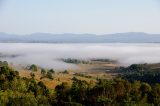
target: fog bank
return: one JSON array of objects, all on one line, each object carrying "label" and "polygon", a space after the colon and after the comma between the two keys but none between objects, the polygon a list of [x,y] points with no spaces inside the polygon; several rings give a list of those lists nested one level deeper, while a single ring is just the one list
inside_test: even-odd
[{"label": "fog bank", "polygon": [[15,64],[23,64],[21,65],[36,64],[46,68],[63,69],[76,67],[76,66],[72,64],[68,64],[58,60],[58,59],[63,58],[87,59],[92,58],[104,58],[109,59],[116,60],[122,65],[129,65],[135,63],[159,63],[160,61],[160,44],[132,44],[123,43],[97,44],[52,44],[32,43],[0,43],[0,54],[1,52],[0,60],[6,60]]}]

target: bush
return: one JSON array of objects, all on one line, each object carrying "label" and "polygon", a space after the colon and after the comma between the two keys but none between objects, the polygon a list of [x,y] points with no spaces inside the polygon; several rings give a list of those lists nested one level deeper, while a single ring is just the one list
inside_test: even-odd
[{"label": "bush", "polygon": [[34,64],[33,63],[30,67],[30,70],[34,71],[38,71],[38,67]]},{"label": "bush", "polygon": [[44,77],[46,74],[46,70],[45,69],[41,69],[41,73]]},{"label": "bush", "polygon": [[56,74],[55,73],[54,69],[50,69],[49,72],[51,72],[52,74]]},{"label": "bush", "polygon": [[65,72],[61,72],[64,74],[69,74],[68,70],[63,71]]},{"label": "bush", "polygon": [[47,72],[47,78],[52,79],[53,81],[53,76],[51,72]]}]

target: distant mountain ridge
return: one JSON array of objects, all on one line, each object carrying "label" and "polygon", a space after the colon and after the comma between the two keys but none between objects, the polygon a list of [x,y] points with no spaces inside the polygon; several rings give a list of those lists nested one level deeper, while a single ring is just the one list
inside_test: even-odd
[{"label": "distant mountain ridge", "polygon": [[103,35],[87,34],[76,34],[68,33],[60,34],[42,33],[35,33],[27,35],[21,35],[9,34],[2,32],[0,32],[0,42],[4,42],[5,43],[10,42],[27,43],[62,43],[160,43],[160,34],[149,34],[142,32],[131,32],[123,33],[107,34]]}]

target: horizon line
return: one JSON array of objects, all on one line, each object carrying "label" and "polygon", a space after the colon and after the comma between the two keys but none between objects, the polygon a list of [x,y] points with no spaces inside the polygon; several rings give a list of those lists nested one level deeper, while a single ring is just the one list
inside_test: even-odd
[{"label": "horizon line", "polygon": [[2,33],[12,35],[16,35],[23,36],[27,35],[40,34],[51,34],[55,35],[58,34],[56,35],[69,34],[82,35],[86,35],[84,34],[88,35],[86,34],[91,35],[106,35],[119,34],[132,33],[137,33],[150,34],[156,34],[154,35],[159,34],[160,34],[160,33],[154,33],[142,32],[136,31],[138,32],[134,31],[136,32],[122,32],[108,33],[101,34],[87,33],[70,33],[72,32],[66,33],[59,33],[45,32],[34,32],[26,34],[20,34],[14,33],[4,32],[0,32],[0,35]]}]

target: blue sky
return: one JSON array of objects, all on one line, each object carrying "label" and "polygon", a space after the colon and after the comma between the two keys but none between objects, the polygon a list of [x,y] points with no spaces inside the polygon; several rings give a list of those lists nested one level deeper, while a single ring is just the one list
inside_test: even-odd
[{"label": "blue sky", "polygon": [[26,34],[38,32],[57,33],[84,33],[103,34],[123,32],[139,32],[156,33],[160,33],[160,4],[159,0],[0,0],[0,32],[3,32],[19,34]]}]

